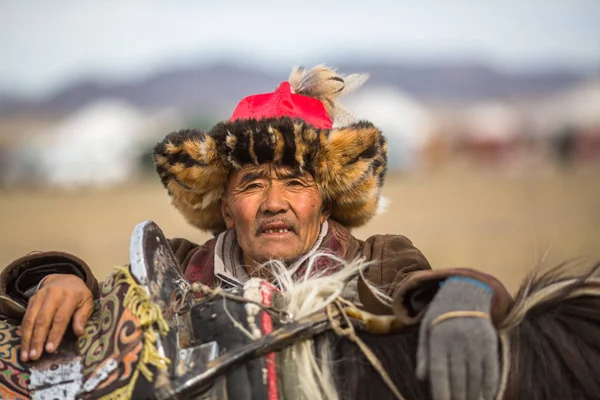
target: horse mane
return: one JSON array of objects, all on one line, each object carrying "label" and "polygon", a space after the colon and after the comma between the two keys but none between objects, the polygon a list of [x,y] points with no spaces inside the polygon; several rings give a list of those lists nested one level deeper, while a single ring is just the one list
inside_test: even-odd
[{"label": "horse mane", "polygon": [[549,270],[537,269],[532,272],[516,294],[514,304],[499,330],[503,351],[503,376],[497,399],[600,399],[600,380],[597,375],[600,370],[600,262],[582,272],[577,265],[563,264]]},{"label": "horse mane", "polygon": [[[283,376],[284,397],[312,399],[365,398],[392,398],[392,393],[384,383],[379,373],[374,369],[358,346],[346,337],[341,337],[329,330],[311,340],[303,341],[280,352],[280,372]],[[269,266],[281,291],[288,312],[295,318],[301,318],[323,310],[339,298],[343,293],[348,281],[361,275],[370,264],[361,259],[349,262],[327,253],[318,253],[310,258],[306,272],[300,279],[294,278],[281,262],[272,261]],[[418,327],[412,327],[401,333],[382,335],[369,334],[365,332],[356,332],[359,337],[372,351],[376,357],[386,369],[394,384],[407,399],[428,399],[429,395],[424,383],[417,380],[414,374],[416,366],[415,358],[418,334]],[[330,257],[336,262],[335,271],[328,270],[314,273],[312,267],[319,257]],[[392,302],[378,287],[365,281],[372,292],[384,302]]]}]

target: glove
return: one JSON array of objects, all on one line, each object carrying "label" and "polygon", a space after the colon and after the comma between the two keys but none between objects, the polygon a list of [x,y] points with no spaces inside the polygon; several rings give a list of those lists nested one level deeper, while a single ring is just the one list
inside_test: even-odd
[{"label": "glove", "polygon": [[429,377],[432,395],[435,400],[478,400],[482,398],[489,400],[493,399],[497,389],[499,377],[498,339],[496,330],[490,321],[490,310],[492,298],[492,290],[486,285],[472,278],[452,277],[444,282],[432,301],[420,325],[419,341],[417,353],[417,377],[422,380]]}]

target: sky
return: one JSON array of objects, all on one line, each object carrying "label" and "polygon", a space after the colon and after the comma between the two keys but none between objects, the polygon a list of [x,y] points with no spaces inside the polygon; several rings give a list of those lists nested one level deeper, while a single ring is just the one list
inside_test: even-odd
[{"label": "sky", "polygon": [[0,0],[0,95],[44,96],[76,80],[91,78],[109,81],[139,79],[170,67],[208,64],[226,59],[265,69],[285,68],[285,75],[292,65],[318,63],[336,59],[427,61],[435,60],[458,61],[465,59],[484,62],[507,69],[520,70],[552,65],[591,70],[600,69],[600,0],[346,0],[342,1],[316,0],[291,1],[241,0],[206,1],[200,0]]}]

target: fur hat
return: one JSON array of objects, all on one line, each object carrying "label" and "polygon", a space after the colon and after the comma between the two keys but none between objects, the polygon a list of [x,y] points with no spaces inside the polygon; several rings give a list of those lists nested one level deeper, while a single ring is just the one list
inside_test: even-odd
[{"label": "fur hat", "polygon": [[219,123],[207,132],[197,129],[182,130],[168,134],[154,149],[154,158],[157,171],[175,206],[191,224],[205,231],[219,231],[225,229],[225,223],[221,213],[220,200],[225,190],[229,172],[246,164],[274,163],[310,172],[331,211],[331,218],[349,228],[362,226],[376,214],[387,166],[387,143],[380,130],[368,121],[358,121],[337,102],[337,98],[356,89],[366,81],[367,75],[357,74],[342,76],[327,66],[318,66],[308,71],[301,68],[294,69],[288,81],[281,84],[275,92],[250,96],[241,101],[230,120]]}]

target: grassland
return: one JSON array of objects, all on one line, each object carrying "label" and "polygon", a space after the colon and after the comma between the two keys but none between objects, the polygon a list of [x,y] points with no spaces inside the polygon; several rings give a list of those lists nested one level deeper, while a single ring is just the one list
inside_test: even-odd
[{"label": "grassland", "polygon": [[[387,212],[377,217],[365,227],[353,232],[361,239],[376,233],[399,233],[408,236],[430,260],[434,268],[455,267],[470,267],[491,273],[503,281],[510,290],[514,290],[527,272],[542,261],[549,266],[569,259],[600,260],[600,171],[579,170],[568,173],[551,172],[540,174],[508,175],[490,171],[461,170],[403,176],[389,175],[384,192],[391,203]],[[86,260],[100,279],[104,278],[111,267],[127,263],[129,238],[135,223],[150,219],[158,223],[169,237],[184,237],[200,243],[210,237],[188,225],[169,203],[166,193],[156,180],[108,190],[97,189],[72,192],[53,190],[0,190],[0,266],[4,266],[14,259],[34,250],[60,250],[70,252]]]}]

